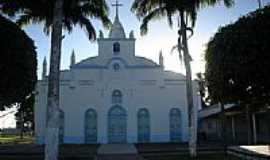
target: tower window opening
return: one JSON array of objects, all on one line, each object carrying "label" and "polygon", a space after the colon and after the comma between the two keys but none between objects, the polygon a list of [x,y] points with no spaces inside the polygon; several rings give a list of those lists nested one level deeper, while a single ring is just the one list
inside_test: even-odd
[{"label": "tower window opening", "polygon": [[120,44],[117,42],[116,41],[113,45],[113,52],[115,53],[119,53],[120,51]]}]

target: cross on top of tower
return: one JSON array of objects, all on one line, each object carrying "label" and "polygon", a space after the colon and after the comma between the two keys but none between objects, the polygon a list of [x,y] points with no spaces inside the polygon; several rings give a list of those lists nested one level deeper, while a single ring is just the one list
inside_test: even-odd
[{"label": "cross on top of tower", "polygon": [[121,4],[117,1],[119,0],[116,0],[116,3],[111,5],[116,8],[116,15],[118,18],[118,7],[120,7],[124,5],[122,4]]}]

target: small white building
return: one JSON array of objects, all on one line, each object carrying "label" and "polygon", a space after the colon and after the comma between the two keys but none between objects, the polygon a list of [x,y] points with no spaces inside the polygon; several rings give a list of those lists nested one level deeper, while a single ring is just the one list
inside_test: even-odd
[{"label": "small white building", "polygon": [[[75,56],[74,51],[71,57],[71,62],[70,69],[61,71],[60,80],[60,102],[61,114],[60,141],[64,143],[130,143],[153,142],[184,142],[188,141],[188,121],[185,76],[181,74],[164,70],[162,54],[160,52],[159,64],[143,57],[139,57],[135,55],[135,38],[132,30],[127,38],[117,13],[107,39],[101,31],[98,40],[98,56],[88,58],[75,64]],[[47,97],[47,92],[46,61],[44,61],[42,80],[38,80],[35,108],[35,135],[38,144],[44,143],[46,111]],[[197,84],[193,82],[194,104],[196,108],[200,105]]]}]

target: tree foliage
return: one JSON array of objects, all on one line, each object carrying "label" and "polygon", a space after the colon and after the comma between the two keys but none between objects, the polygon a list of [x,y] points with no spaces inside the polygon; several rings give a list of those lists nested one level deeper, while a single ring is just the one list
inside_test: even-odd
[{"label": "tree foliage", "polygon": [[[16,122],[16,126],[24,130],[23,131],[23,132],[28,131],[33,131],[34,129],[34,111],[35,95],[33,93],[26,97],[25,99],[20,105],[16,114],[15,113]],[[23,128],[20,127],[23,126]],[[21,124],[22,123],[24,124]]]},{"label": "tree foliage", "polygon": [[198,83],[199,91],[201,98],[201,102],[202,108],[209,106],[207,105],[211,105],[211,104],[208,99],[207,92],[207,90],[205,78],[205,74],[203,73],[198,73],[196,74],[197,78],[196,79]]},{"label": "tree foliage", "polygon": [[[105,0],[63,0],[64,4],[63,5],[63,26],[70,34],[75,26],[79,25],[80,27],[85,29],[89,39],[94,41],[96,38],[96,34],[95,29],[91,22],[90,18],[96,19],[100,19],[105,27],[109,27],[111,23],[108,17],[108,7]],[[53,12],[55,1],[51,0],[7,0],[0,0],[0,11],[1,11],[11,17],[18,16],[17,24],[21,26],[36,23],[40,23],[44,24],[43,29],[45,33],[49,34],[52,26],[53,20]]]},{"label": "tree foliage", "polygon": [[208,43],[205,57],[206,63],[206,80],[210,99],[215,103],[220,102],[225,103],[238,102],[251,105],[264,106],[268,104],[269,106],[270,96],[270,78],[269,73],[270,63],[270,29],[270,6],[266,6],[265,8],[254,11],[245,16],[242,17],[232,24],[220,28],[213,38]]},{"label": "tree foliage", "polygon": [[191,30],[194,26],[196,21],[197,15],[198,10],[205,7],[209,6],[213,6],[218,3],[223,1],[226,6],[230,6],[233,4],[233,0],[180,0],[182,1],[176,0],[134,0],[131,10],[135,13],[138,18],[141,19],[142,17],[141,32],[142,34],[146,34],[148,30],[148,23],[154,20],[158,20],[162,18],[166,17],[168,21],[168,23],[172,28],[173,22],[173,17],[175,16],[180,17],[180,12],[185,13],[186,15],[186,25],[192,27],[188,29]]},{"label": "tree foliage", "polygon": [[22,102],[29,94],[31,94],[34,89],[37,78],[36,71],[37,62],[36,57],[36,53],[34,43],[17,25],[0,15],[0,51],[1,55],[0,62],[0,76],[1,74],[0,83],[0,110],[4,110],[5,108],[10,106],[13,104]]}]

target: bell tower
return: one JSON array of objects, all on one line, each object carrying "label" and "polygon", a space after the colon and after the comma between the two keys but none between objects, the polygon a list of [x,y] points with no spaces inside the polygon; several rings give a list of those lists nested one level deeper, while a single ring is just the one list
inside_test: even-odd
[{"label": "bell tower", "polygon": [[123,4],[119,3],[118,0],[115,1],[117,2],[111,5],[116,8],[115,9],[115,15],[113,23],[111,28],[110,29],[108,37],[104,37],[103,32],[100,32],[100,35],[98,39],[98,52],[100,57],[106,59],[110,59],[115,57],[127,60],[127,61],[134,56],[135,56],[135,40],[133,31],[130,32],[129,37],[127,37],[123,26],[120,20],[119,11],[119,7],[123,6]]}]

